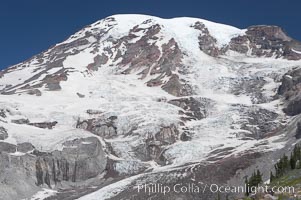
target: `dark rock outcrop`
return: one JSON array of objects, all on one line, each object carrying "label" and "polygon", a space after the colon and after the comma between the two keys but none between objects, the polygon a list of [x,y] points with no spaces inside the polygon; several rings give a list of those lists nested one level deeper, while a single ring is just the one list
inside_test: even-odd
[{"label": "dark rock outcrop", "polygon": [[27,91],[27,94],[31,95],[40,96],[42,95],[42,92],[38,89],[31,89]]},{"label": "dark rock outcrop", "polygon": [[[160,52],[159,47],[155,44],[157,43],[149,44],[149,40],[157,40],[158,38],[157,34],[161,31],[161,27],[158,23],[147,28],[140,28],[138,25],[131,29],[129,35],[121,38],[117,41],[114,47],[116,48],[120,48],[121,44],[125,45],[127,50],[122,56],[120,52],[116,54],[115,61],[116,61],[120,58],[122,59],[119,65],[128,67],[121,73],[126,74],[136,72],[140,70],[141,79],[143,79],[149,74],[155,76],[155,78],[153,78],[147,82],[147,86],[151,87],[160,86],[162,87],[162,89],[175,96],[185,96],[191,93],[188,85],[184,82],[179,77],[175,72],[182,67],[182,53],[177,43],[174,38],[170,39],[168,43],[161,45],[162,52]],[[131,43],[130,40],[137,39],[136,33],[143,30],[145,34],[134,43]],[[167,82],[163,80],[168,79]]]},{"label": "dark rock outcrop", "polygon": [[199,45],[200,49],[201,50],[205,53],[211,56],[216,57],[224,53],[224,50],[218,48],[216,44],[217,44],[217,40],[212,36],[210,34],[208,30],[204,24],[200,22],[196,22],[193,27],[196,29],[201,31],[201,33],[199,37],[198,36],[199,41]]},{"label": "dark rock outcrop", "polygon": [[11,120],[12,123],[19,124],[28,124],[31,122],[27,119],[21,118],[22,119]]},{"label": "dark rock outcrop", "polygon": [[57,123],[56,121],[52,122],[36,122],[32,123],[27,119],[19,119],[15,120],[11,120],[12,123],[21,124],[26,124],[32,126],[34,126],[40,128],[47,129],[45,128],[49,129],[52,129]]},{"label": "dark rock outcrop", "polygon": [[12,153],[16,152],[17,148],[17,147],[16,145],[4,142],[0,142],[0,152]]},{"label": "dark rock outcrop", "polygon": [[100,55],[98,55],[95,57],[94,58],[94,62],[90,64],[87,66],[88,70],[97,71],[102,65],[107,63],[109,59],[108,56],[107,57],[104,53]]},{"label": "dark rock outcrop", "polygon": [[100,136],[104,138],[111,138],[117,136],[117,128],[115,124],[115,120],[118,118],[116,116],[112,116],[108,118],[99,117],[101,118],[94,118],[81,121],[82,120],[78,120],[76,127],[79,128],[86,130],[96,135]]},{"label": "dark rock outcrop", "polygon": [[301,113],[301,68],[295,68],[287,73],[283,76],[282,83],[278,90],[278,94],[283,96],[285,99],[286,105],[284,109],[284,112],[289,115],[293,115],[291,116],[297,115]]},{"label": "dark rock outcrop", "polygon": [[8,134],[6,129],[4,127],[0,126],[0,140],[6,140],[4,139],[8,138]]},{"label": "dark rock outcrop", "polygon": [[252,55],[260,57],[271,57],[275,56],[278,58],[285,58],[291,60],[301,60],[301,54],[294,52],[301,48],[301,43],[289,37],[280,27],[274,26],[250,26],[247,30],[245,35],[232,38],[228,48],[231,50],[244,54],[245,54],[250,50]]},{"label": "dark rock outcrop", "polygon": [[188,97],[190,98],[183,98],[172,100],[171,99],[168,103],[172,104],[181,108],[184,110],[184,113],[179,113],[184,115],[182,119],[187,120],[199,120],[205,118],[207,115],[212,103],[209,99],[204,98],[196,99],[192,97]]},{"label": "dark rock outcrop", "polygon": [[24,153],[33,152],[35,148],[32,144],[28,142],[23,142],[25,143],[21,143],[17,145],[17,151],[20,152]]},{"label": "dark rock outcrop", "polygon": [[28,123],[28,125],[34,126],[40,128],[47,129],[45,128],[49,129],[53,129],[53,127],[58,123],[55,121],[53,122],[42,122],[32,123]]},{"label": "dark rock outcrop", "polygon": [[[62,144],[63,148],[52,152],[41,152],[35,149],[33,145],[29,143],[23,143],[16,145],[3,142],[0,142],[0,189],[1,193],[0,198],[13,199],[21,199],[32,194],[39,189],[37,186],[47,186],[50,188],[58,186],[56,185],[62,186],[63,182],[77,182],[84,181],[97,176],[105,170],[107,162],[102,146],[98,139],[94,137],[90,137],[67,141]],[[23,154],[11,154],[17,151]],[[15,188],[12,192],[10,188]],[[22,187],[18,186],[21,182]],[[26,190],[21,189],[25,186]]]},{"label": "dark rock outcrop", "polygon": [[77,92],[78,93],[76,93],[79,98],[84,98],[86,96],[82,94]]},{"label": "dark rock outcrop", "polygon": [[6,118],[6,111],[4,109],[0,109],[0,117],[5,118]]},{"label": "dark rock outcrop", "polygon": [[54,91],[61,90],[60,82],[62,81],[66,81],[68,76],[67,75],[67,71],[66,71],[64,69],[60,70],[61,71],[54,73],[56,74],[48,75],[46,76],[43,81],[44,82],[46,83],[46,88],[51,91]]},{"label": "dark rock outcrop", "polygon": [[146,157],[150,160],[154,160],[162,164],[165,164],[165,159],[162,154],[164,151],[166,145],[168,145],[172,144],[176,142],[179,135],[179,131],[175,125],[171,125],[167,127],[162,127],[159,132],[154,135],[149,133],[148,137],[145,142],[146,153]]},{"label": "dark rock outcrop", "polygon": [[297,125],[296,134],[295,135],[296,139],[300,139],[301,137],[301,122],[298,122]]}]

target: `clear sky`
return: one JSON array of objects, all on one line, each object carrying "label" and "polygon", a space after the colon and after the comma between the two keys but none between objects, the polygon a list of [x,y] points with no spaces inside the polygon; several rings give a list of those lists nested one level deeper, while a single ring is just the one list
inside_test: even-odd
[{"label": "clear sky", "polygon": [[221,23],[232,25],[241,28],[245,28],[251,25],[260,24],[278,25],[284,28],[288,34],[296,39],[301,40],[301,0],[0,0],[0,69],[23,61],[57,43],[62,41],[75,32],[79,30],[84,26],[111,15],[116,14],[147,14],[167,18],[185,16],[201,18]]}]

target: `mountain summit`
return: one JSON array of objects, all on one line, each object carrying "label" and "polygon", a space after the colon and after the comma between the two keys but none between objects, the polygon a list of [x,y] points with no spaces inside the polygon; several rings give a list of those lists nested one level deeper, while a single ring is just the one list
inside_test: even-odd
[{"label": "mountain summit", "polygon": [[171,185],[179,183],[234,185],[243,185],[244,177],[251,175],[254,169],[260,169],[266,181],[277,159],[290,151],[290,146],[299,141],[301,104],[301,43],[288,36],[279,26],[252,26],[243,30],[230,26],[195,18],[181,18],[165,19],[143,15],[114,15],[87,26],[64,41],[21,63],[0,71],[0,199],[19,199],[51,195],[48,199],[78,199],[84,200],[109,199],[197,199],[201,196],[205,199],[215,199],[217,194],[207,191],[200,193],[153,193],[137,192],[138,183]]}]

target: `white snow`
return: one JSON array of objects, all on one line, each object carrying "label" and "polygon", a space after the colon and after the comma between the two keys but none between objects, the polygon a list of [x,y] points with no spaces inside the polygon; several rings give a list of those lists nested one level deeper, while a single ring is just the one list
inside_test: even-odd
[{"label": "white snow", "polygon": [[63,64],[65,68],[77,68],[75,69],[83,70],[89,64],[94,62],[93,57],[94,59],[94,55],[88,51],[90,50],[88,48],[80,53],[72,56],[68,56],[64,62]]},{"label": "white snow", "polygon": [[294,49],[292,49],[292,51],[298,54],[301,54],[301,51],[298,51]]},{"label": "white snow", "polygon": [[103,200],[112,198],[117,195],[125,189],[130,186],[131,183],[140,177],[141,177],[141,175],[138,175],[127,178],[112,184],[104,187],[97,191],[84,196],[76,200]]},{"label": "white snow", "polygon": [[[200,35],[199,31],[191,27],[193,25],[197,22],[201,22],[201,23],[205,24],[206,28],[208,28],[210,34],[217,39],[217,46],[222,47],[230,42],[231,38],[241,35],[245,35],[245,30],[241,30],[237,28],[230,26],[196,18],[183,17],[177,18],[168,19],[164,19],[156,17],[144,15],[130,15],[114,15],[111,17],[115,18],[118,24],[117,28],[115,32],[122,33],[127,33],[128,30],[136,25],[140,25],[143,22],[149,19],[153,20],[153,23],[158,23],[162,25],[166,31],[173,31],[173,36],[177,36],[178,39],[183,39],[191,43],[191,41],[198,41],[192,39],[189,35],[194,37]],[[194,47],[198,42],[194,42]]]},{"label": "white snow", "polygon": [[25,200],[43,200],[56,194],[57,192],[57,191],[49,189],[43,188],[44,189],[38,192],[33,196],[30,198],[22,199]]}]

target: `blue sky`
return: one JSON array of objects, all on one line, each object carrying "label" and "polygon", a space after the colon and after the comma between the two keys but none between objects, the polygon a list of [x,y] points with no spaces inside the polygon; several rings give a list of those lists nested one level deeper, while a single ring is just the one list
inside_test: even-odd
[{"label": "blue sky", "polygon": [[287,1],[281,0],[219,0],[117,0],[0,0],[0,69],[21,62],[63,40],[84,26],[111,15],[116,14],[136,13],[137,14],[147,14],[167,18],[185,16],[196,17],[227,24],[242,28],[257,24],[265,24],[278,25],[284,28],[290,35],[296,39],[301,40],[301,11],[301,0],[291,0]]}]

